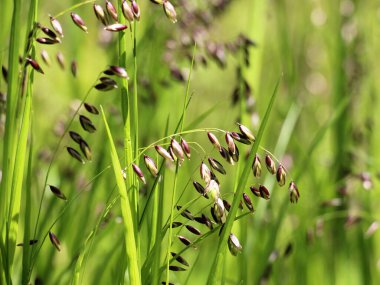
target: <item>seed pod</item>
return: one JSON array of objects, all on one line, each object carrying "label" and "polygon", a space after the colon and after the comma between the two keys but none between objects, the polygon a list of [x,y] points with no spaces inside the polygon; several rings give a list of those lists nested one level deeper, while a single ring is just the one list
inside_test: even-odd
[{"label": "seed pod", "polygon": [[227,200],[223,199],[223,203],[225,208],[229,213],[231,206],[229,202]]},{"label": "seed pod", "polygon": [[209,132],[207,134],[210,141],[219,151],[221,151],[221,147],[222,148],[217,138],[213,133]]},{"label": "seed pod", "polygon": [[192,233],[196,235],[201,235],[202,233],[196,228],[190,225],[186,225],[186,228]]},{"label": "seed pod", "polygon": [[125,0],[123,0],[122,5],[122,11],[125,18],[127,20],[131,23],[133,22],[134,18],[134,16],[131,6],[129,6],[129,3]]},{"label": "seed pod", "polygon": [[85,108],[89,113],[97,115],[99,114],[99,112],[97,108],[95,106],[85,102],[84,105]]},{"label": "seed pod", "polygon": [[155,148],[158,154],[162,156],[165,159],[172,161],[174,161],[172,157],[168,151],[161,146],[160,145],[156,145]]},{"label": "seed pod", "polygon": [[128,28],[127,25],[122,24],[118,23],[114,23],[116,24],[112,24],[105,27],[104,30],[110,31],[113,32],[119,32],[124,30]]},{"label": "seed pod", "polygon": [[91,161],[92,159],[92,152],[89,146],[85,140],[84,142],[83,138],[81,141],[80,139],[79,145],[82,152],[84,156],[85,156],[88,161]]},{"label": "seed pod", "polygon": [[228,243],[229,250],[232,255],[235,256],[242,251],[242,247],[238,239],[235,235],[231,233],[229,236]]},{"label": "seed pod", "polygon": [[177,21],[177,17],[176,12],[174,7],[169,1],[165,0],[163,0],[163,8],[165,13],[167,17],[172,23],[176,23]]},{"label": "seed pod", "polygon": [[[125,69],[125,68],[118,66],[110,66],[110,68],[103,73],[105,73],[109,75],[115,75],[119,77],[129,79],[129,77]],[[107,72],[109,73],[106,73]]]},{"label": "seed pod", "polygon": [[246,138],[241,134],[235,132],[231,132],[230,134],[233,139],[239,142],[244,144],[249,145],[251,144],[251,141]]},{"label": "seed pod", "polygon": [[226,174],[226,172],[222,164],[216,160],[212,158],[208,158],[209,163],[211,167],[220,173],[224,175]]},{"label": "seed pod", "polygon": [[95,85],[94,88],[100,91],[106,92],[107,91],[113,90],[118,87],[116,86],[118,85],[111,85],[104,83],[99,83]]},{"label": "seed pod", "polygon": [[66,201],[67,199],[65,195],[63,193],[59,188],[52,185],[49,185],[49,187],[52,193],[57,197],[61,199]]},{"label": "seed pod", "polygon": [[187,158],[190,159],[191,155],[190,148],[187,142],[182,138],[181,139],[181,146]]},{"label": "seed pod", "polygon": [[290,202],[293,203],[297,203],[300,196],[298,188],[294,182],[295,181],[291,181],[289,185],[289,190]]},{"label": "seed pod", "polygon": [[61,37],[64,37],[63,30],[61,25],[59,21],[53,17],[52,16],[48,16],[50,17],[50,21],[53,28]]},{"label": "seed pod", "polygon": [[147,168],[154,177],[156,177],[158,174],[158,170],[156,165],[153,159],[146,155],[144,155],[144,161]]},{"label": "seed pod", "polygon": [[114,6],[110,1],[106,1],[106,9],[109,16],[113,18],[117,23],[118,20],[118,16],[116,10]]},{"label": "seed pod", "polygon": [[136,164],[132,163],[132,165],[133,169],[136,174],[140,179],[143,183],[144,184],[146,184],[146,181],[142,171],[141,170]]},{"label": "seed pod", "polygon": [[211,172],[210,170],[205,163],[202,162],[200,168],[200,175],[203,180],[207,183],[209,183],[211,179]]},{"label": "seed pod", "polygon": [[131,6],[134,17],[138,22],[140,19],[140,10],[139,6],[136,1],[132,0]]},{"label": "seed pod", "polygon": [[[29,240],[28,244],[29,242],[29,245],[33,245],[37,243],[39,241],[36,239],[31,239],[33,240]],[[25,244],[23,243],[19,243],[15,246],[22,246]]]},{"label": "seed pod", "polygon": [[79,144],[82,139],[82,137],[77,133],[73,131],[69,131],[69,134],[73,141]]},{"label": "seed pod", "polygon": [[239,125],[239,128],[242,134],[248,139],[253,142],[255,141],[255,137],[249,129],[245,126],[241,124],[237,124]]},{"label": "seed pod", "polygon": [[92,133],[96,131],[96,127],[95,127],[90,119],[82,115],[80,115],[79,120],[80,118],[80,123],[83,129],[90,133]]},{"label": "seed pod", "polygon": [[180,144],[173,138],[171,140],[171,146],[174,153],[176,157],[180,159],[180,161],[183,161],[184,159],[184,152]]},{"label": "seed pod", "polygon": [[174,228],[175,228],[179,227],[183,225],[181,222],[173,222],[171,227]]},{"label": "seed pod", "polygon": [[62,250],[61,249],[60,246],[60,242],[58,238],[50,231],[49,232],[49,236],[51,243],[55,246],[58,251]]},{"label": "seed pod", "polygon": [[60,42],[56,40],[58,39],[44,38],[37,38],[36,41],[41,44],[43,44],[50,45],[59,43]]},{"label": "seed pod", "polygon": [[186,266],[189,266],[189,264],[182,256],[178,255],[176,254],[178,253],[171,252],[172,257],[176,259],[175,260],[182,264]]},{"label": "seed pod", "polygon": [[274,161],[271,156],[267,154],[265,157],[266,166],[268,171],[272,174],[275,174],[276,172],[276,166]]},{"label": "seed pod", "polygon": [[203,186],[199,183],[195,181],[193,181],[193,185],[194,187],[197,191],[199,193],[204,196],[205,196],[206,192],[205,194],[205,190]]},{"label": "seed pod", "polygon": [[234,165],[234,163],[235,163],[233,159],[230,155],[227,149],[223,147],[221,147],[219,151],[221,155],[226,161],[232,165]]},{"label": "seed pod", "polygon": [[248,195],[245,193],[243,193],[243,199],[246,206],[252,213],[254,210],[252,202]]},{"label": "seed pod", "polygon": [[191,244],[191,241],[185,237],[181,236],[177,236],[180,241],[187,246]]},{"label": "seed pod", "polygon": [[63,71],[65,68],[64,57],[62,53],[63,52],[58,51],[60,52],[57,52],[56,59],[57,57],[57,61]]},{"label": "seed pod", "polygon": [[105,12],[104,10],[100,5],[94,4],[93,7],[96,18],[104,25],[107,25],[107,22]]},{"label": "seed pod", "polygon": [[269,191],[265,186],[261,185],[259,187],[260,196],[265,199],[268,200],[270,197],[270,193]]},{"label": "seed pod", "polygon": [[70,13],[72,19],[74,23],[75,24],[81,29],[85,32],[88,33],[87,28],[84,21],[83,20],[78,14],[72,12],[71,15]]},{"label": "seed pod", "polygon": [[279,186],[283,186],[285,184],[286,180],[286,173],[282,165],[280,164],[277,170],[276,174],[276,178],[279,185]]},{"label": "seed pod", "polygon": [[[194,215],[187,209],[186,209],[182,211],[181,214],[184,217],[190,220],[194,220]],[[180,211],[182,207],[178,205],[177,206],[177,210]]]},{"label": "seed pod", "polygon": [[218,183],[214,180],[210,180],[210,181],[207,185],[205,189],[205,194],[206,194],[214,201],[216,201],[220,196],[220,191]]},{"label": "seed pod", "polygon": [[76,159],[83,164],[85,163],[80,154],[80,153],[73,148],[71,147],[67,147],[67,150],[70,155],[74,158]]},{"label": "seed pod", "polygon": [[260,177],[261,175],[261,170],[262,170],[261,166],[261,162],[259,157],[256,153],[252,166],[252,168],[254,177]]},{"label": "seed pod", "polygon": [[60,41],[60,40],[55,33],[56,32],[54,32],[50,29],[46,27],[40,26],[41,31],[46,35],[52,39],[57,40],[59,43]]},{"label": "seed pod", "polygon": [[40,66],[35,60],[30,58],[26,58],[26,63],[31,65],[34,70],[42,74],[44,74],[44,73]]},{"label": "seed pod", "polygon": [[46,50],[42,49],[41,52],[41,57],[45,64],[49,66],[50,66],[51,62],[50,58]]},{"label": "seed pod", "polygon": [[186,271],[186,269],[178,266],[171,266],[173,265],[169,266],[169,270],[174,271]]},{"label": "seed pod", "polygon": [[74,59],[71,63],[71,71],[73,76],[76,77],[77,75],[77,63]]}]

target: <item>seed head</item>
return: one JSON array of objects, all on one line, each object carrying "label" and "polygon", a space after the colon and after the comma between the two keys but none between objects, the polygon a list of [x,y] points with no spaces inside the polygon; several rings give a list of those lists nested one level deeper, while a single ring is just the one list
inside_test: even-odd
[{"label": "seed head", "polygon": [[228,242],[228,246],[231,254],[234,256],[235,256],[242,251],[242,247],[238,239],[235,235],[231,233],[229,236]]},{"label": "seed head", "polygon": [[93,7],[96,18],[101,22],[102,22],[103,25],[107,25],[107,21],[106,16],[104,9],[100,5],[94,4]]},{"label": "seed head", "polygon": [[275,174],[276,172],[276,166],[274,161],[270,155],[268,153],[265,157],[266,166],[268,170],[271,174]]},{"label": "seed head", "polygon": [[140,19],[140,9],[138,3],[136,1],[132,0],[131,6],[134,17],[138,22]]},{"label": "seed head", "polygon": [[55,246],[58,251],[62,250],[61,249],[60,246],[60,242],[58,238],[50,231],[49,232],[49,236],[51,243]]},{"label": "seed head", "polygon": [[83,164],[85,163],[79,152],[75,150],[75,149],[71,147],[67,147],[67,150],[70,155],[74,158],[76,159]]},{"label": "seed head", "polygon": [[205,194],[209,197],[214,201],[215,201],[220,198],[220,193],[219,184],[214,180],[210,180],[205,189]]},{"label": "seed head", "polygon": [[85,102],[84,105],[85,109],[90,113],[96,115],[100,114],[99,113],[98,109],[95,106]]},{"label": "seed head", "polygon": [[187,158],[190,159],[191,155],[190,148],[187,142],[182,138],[181,139],[181,146]]},{"label": "seed head", "polygon": [[248,139],[253,142],[255,141],[255,137],[249,129],[245,126],[241,124],[237,124],[239,125],[239,128],[242,134]]},{"label": "seed head", "polygon": [[144,161],[147,168],[154,177],[157,177],[158,173],[158,170],[156,165],[153,159],[146,155],[144,155]]},{"label": "seed head", "polygon": [[286,172],[281,164],[280,164],[277,170],[276,174],[276,178],[278,182],[279,185],[281,186],[285,185],[286,179]]},{"label": "seed head", "polygon": [[96,131],[96,127],[95,127],[90,119],[85,116],[81,115],[80,114],[79,120],[81,125],[84,130],[90,133],[92,133]]},{"label": "seed head", "polygon": [[128,0],[124,0],[122,3],[122,11],[125,18],[127,20],[131,23],[134,19],[134,15],[131,7],[127,1]]},{"label": "seed head", "polygon": [[222,164],[216,160],[212,158],[208,158],[209,163],[211,167],[220,173],[224,175],[226,174],[226,172]]},{"label": "seed head", "polygon": [[112,24],[105,27],[104,30],[110,31],[113,32],[119,32],[124,30],[128,28],[127,25],[122,24],[118,23],[114,23],[116,24]]},{"label": "seed head", "polygon": [[75,24],[81,29],[85,32],[88,33],[87,28],[84,21],[83,20],[78,14],[72,12],[71,15],[70,13],[72,19],[74,23]]},{"label": "seed head", "polygon": [[49,187],[52,193],[57,197],[61,199],[66,201],[67,199],[63,192],[57,187],[53,186],[54,185],[49,185]]},{"label": "seed head", "polygon": [[259,157],[258,154],[256,154],[252,165],[252,169],[253,171],[254,177],[260,177],[261,175],[262,168],[261,167],[261,162]]},{"label": "seed head", "polygon": [[183,161],[184,159],[184,152],[181,146],[175,139],[176,138],[172,138],[171,141],[171,147],[176,157],[180,159],[180,161]]},{"label": "seed head", "polygon": [[294,182],[295,181],[291,181],[289,185],[289,190],[290,202],[293,203],[297,203],[300,196],[298,188]]},{"label": "seed head", "polygon": [[132,163],[132,165],[133,169],[136,174],[140,179],[143,183],[144,184],[146,184],[146,181],[142,171],[141,170],[136,164]]},{"label": "seed head", "polygon": [[217,138],[213,133],[209,132],[207,134],[210,141],[216,148],[220,151],[222,147],[221,146]]},{"label": "seed head", "polygon": [[167,17],[172,23],[176,23],[177,21],[177,16],[176,11],[174,7],[169,1],[165,0],[163,0],[163,8],[165,13]]},{"label": "seed head", "polygon": [[85,142],[82,138],[79,143],[81,151],[88,161],[91,161],[92,159],[92,152],[89,146],[86,141]]},{"label": "seed head", "polygon": [[156,145],[155,148],[158,154],[162,156],[163,158],[168,160],[170,161],[174,161],[172,157],[168,151],[166,149],[159,145]]},{"label": "seed head", "polygon": [[110,1],[106,1],[106,9],[109,16],[113,18],[117,23],[118,20],[118,16],[116,10],[114,6]]},{"label": "seed head", "polygon": [[252,202],[248,195],[245,193],[243,193],[243,199],[246,206],[252,213],[254,210]]},{"label": "seed head", "polygon": [[211,179],[211,172],[210,170],[205,163],[202,162],[200,168],[200,174],[202,179],[207,183],[209,183]]},{"label": "seed head", "polygon": [[63,30],[61,25],[59,21],[53,17],[51,15],[50,17],[50,21],[53,28],[61,37],[65,36],[63,34]]}]

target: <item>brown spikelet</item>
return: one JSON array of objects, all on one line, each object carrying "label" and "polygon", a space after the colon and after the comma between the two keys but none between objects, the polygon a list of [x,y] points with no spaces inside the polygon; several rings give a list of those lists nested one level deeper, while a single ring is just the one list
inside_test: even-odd
[{"label": "brown spikelet", "polygon": [[119,77],[129,79],[129,77],[125,68],[118,66],[110,66],[110,68],[103,72],[108,75],[115,75]]},{"label": "brown spikelet", "polygon": [[85,116],[81,115],[80,114],[79,120],[81,125],[84,130],[90,133],[92,133],[96,131],[96,127],[95,127],[90,119]]},{"label": "brown spikelet", "polygon": [[290,202],[293,203],[297,203],[300,196],[300,194],[298,188],[294,182],[295,181],[291,181],[289,185],[289,192]]},{"label": "brown spikelet", "polygon": [[117,88],[117,85],[111,85],[104,83],[99,83],[95,85],[94,88],[100,91],[104,91],[104,92],[113,90]]},{"label": "brown spikelet", "polygon": [[56,41],[60,42],[60,40],[57,36],[55,32],[48,28],[43,26],[40,26],[41,31],[50,38],[53,39],[58,40]]},{"label": "brown spikelet", "polygon": [[243,193],[243,199],[246,206],[252,213],[254,210],[252,202],[248,195],[245,193]]},{"label": "brown spikelet", "polygon": [[173,222],[171,227],[174,228],[175,228],[179,227],[183,225],[181,222]]},{"label": "brown spikelet", "polygon": [[249,129],[245,126],[241,124],[237,124],[239,125],[239,128],[241,132],[245,137],[246,138],[249,140],[254,142],[255,141],[255,137]]},{"label": "brown spikelet", "polygon": [[70,15],[75,25],[77,26],[85,32],[88,33],[88,30],[86,25],[85,24],[85,23],[81,17],[77,14],[72,12],[71,14],[70,12]]},{"label": "brown spikelet", "polygon": [[223,147],[222,146],[219,150],[220,153],[223,158],[229,163],[233,165],[234,165],[234,161],[232,157],[230,155],[227,149]]},{"label": "brown spikelet", "polygon": [[155,177],[158,175],[158,169],[153,159],[146,155],[144,155],[144,161],[147,168],[151,174]]},{"label": "brown spikelet", "polygon": [[122,5],[122,11],[125,18],[127,20],[130,22],[133,22],[134,18],[134,15],[132,9],[127,0],[123,0]]},{"label": "brown spikelet", "polygon": [[37,38],[36,41],[41,44],[50,45],[56,44],[61,42],[56,39],[46,38]]},{"label": "brown spikelet", "polygon": [[250,143],[252,142],[243,135],[235,132],[231,132],[230,134],[232,138],[238,142],[248,145],[252,144]]},{"label": "brown spikelet", "polygon": [[208,158],[209,163],[211,167],[220,173],[224,175],[226,174],[226,172],[222,164],[216,160],[212,158]]},{"label": "brown spikelet", "polygon": [[265,157],[265,161],[267,169],[271,174],[275,174],[276,172],[276,166],[274,161],[270,155],[268,153]]},{"label": "brown spikelet", "polygon": [[87,142],[82,139],[81,139],[79,143],[80,148],[83,154],[89,162],[90,161],[92,160],[92,153],[91,149],[87,143]]},{"label": "brown spikelet", "polygon": [[192,233],[196,235],[201,235],[202,233],[196,228],[190,225],[186,225],[186,228]]},{"label": "brown spikelet", "polygon": [[107,14],[117,22],[118,21],[118,17],[117,12],[114,6],[110,1],[106,0],[106,8]]},{"label": "brown spikelet", "polygon": [[57,197],[61,199],[66,201],[67,199],[65,195],[63,193],[59,188],[52,185],[49,185],[49,187],[52,193]]},{"label": "brown spikelet", "polygon": [[[184,217],[190,220],[194,220],[194,215],[188,210],[186,209],[182,211],[181,214]],[[181,211],[182,207],[178,205],[176,206],[178,207],[176,207],[178,211]]]},{"label": "brown spikelet", "polygon": [[35,60],[30,58],[26,58],[26,60],[27,64],[31,65],[34,70],[42,74],[44,74],[43,70],[42,69],[39,64]]},{"label": "brown spikelet", "polygon": [[284,186],[286,182],[286,174],[285,170],[281,164],[280,164],[277,170],[276,175],[276,179],[279,185],[280,186]]},{"label": "brown spikelet", "polygon": [[201,184],[196,181],[193,181],[193,185],[194,187],[197,191],[199,193],[204,196],[207,196],[205,190],[205,189]]},{"label": "brown spikelet", "polygon": [[219,151],[221,148],[221,146],[217,138],[213,133],[209,132],[207,134],[210,141]]},{"label": "brown spikelet", "polygon": [[49,232],[49,236],[51,243],[55,246],[58,251],[59,251],[61,250],[60,246],[60,242],[58,238],[57,238],[55,234],[53,234],[50,230]]},{"label": "brown spikelet", "polygon": [[172,138],[171,141],[171,147],[176,157],[180,159],[180,161],[183,161],[184,159],[184,155],[185,155],[183,150],[181,146],[175,138]]},{"label": "brown spikelet", "polygon": [[189,264],[182,256],[175,254],[177,253],[171,252],[172,257],[176,259],[175,260],[182,264],[186,266],[189,266]]},{"label": "brown spikelet", "polygon": [[190,148],[188,144],[185,139],[181,138],[181,146],[187,158],[190,159],[191,155]]},{"label": "brown spikelet", "polygon": [[75,150],[75,149],[71,147],[67,147],[67,150],[70,155],[77,160],[83,164],[85,163],[79,152]]},{"label": "brown spikelet", "polygon": [[177,21],[177,16],[176,11],[173,5],[167,0],[163,0],[163,8],[165,13],[167,17],[172,23],[176,23]]},{"label": "brown spikelet", "polygon": [[256,154],[252,165],[252,170],[255,178],[256,177],[260,177],[261,175],[262,168],[261,167],[261,162],[259,157],[258,154]]},{"label": "brown spikelet", "polygon": [[181,242],[187,246],[191,244],[191,241],[185,237],[183,236],[178,236],[178,238]]},{"label": "brown spikelet", "polygon": [[229,211],[230,211],[231,205],[227,200],[223,199],[223,203],[226,210]]},{"label": "brown spikelet", "polygon": [[72,140],[77,143],[79,144],[82,139],[82,137],[77,133],[73,131],[69,131],[69,134]]},{"label": "brown spikelet", "polygon": [[163,158],[168,160],[170,161],[174,161],[172,157],[168,151],[161,146],[160,145],[156,145],[155,148],[158,154],[163,157]]},{"label": "brown spikelet", "polygon": [[97,108],[95,106],[85,102],[84,105],[85,108],[89,113],[97,115],[99,114],[99,112]]},{"label": "brown spikelet", "polygon": [[263,185],[260,185],[259,188],[260,196],[265,199],[268,200],[270,197],[270,193],[268,189]]},{"label": "brown spikelet", "polygon": [[186,269],[178,266],[171,266],[173,265],[169,266],[169,270],[174,271],[186,271]]},{"label": "brown spikelet", "polygon": [[132,11],[135,19],[138,21],[140,20],[141,14],[139,6],[137,2],[133,0],[132,0],[131,5]]},{"label": "brown spikelet", "polygon": [[132,163],[132,167],[135,173],[143,183],[144,184],[146,184],[146,181],[142,171],[141,170],[136,164]]}]

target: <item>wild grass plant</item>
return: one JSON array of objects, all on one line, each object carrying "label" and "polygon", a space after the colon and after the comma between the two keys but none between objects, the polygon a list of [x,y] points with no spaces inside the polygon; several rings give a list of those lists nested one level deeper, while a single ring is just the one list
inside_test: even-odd
[{"label": "wild grass plant", "polygon": [[160,1],[89,1],[65,3],[26,2],[5,0],[1,14],[0,38],[4,44],[0,52],[3,77],[0,81],[1,101],[1,146],[0,223],[1,229],[0,284],[376,284],[379,279],[378,269],[376,177],[377,173],[377,66],[374,62],[377,42],[378,4],[374,1],[306,1],[295,5],[290,1]]}]

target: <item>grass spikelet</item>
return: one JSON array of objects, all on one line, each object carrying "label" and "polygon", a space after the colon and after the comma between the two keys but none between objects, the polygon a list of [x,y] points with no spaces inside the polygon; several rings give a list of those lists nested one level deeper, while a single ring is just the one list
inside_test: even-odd
[{"label": "grass spikelet", "polygon": [[80,123],[83,129],[88,132],[90,133],[94,133],[96,131],[96,127],[93,124],[91,120],[87,117],[83,115],[80,115],[79,117]]},{"label": "grass spikelet", "polygon": [[76,26],[77,26],[82,30],[87,33],[88,33],[88,29],[83,20],[78,14],[72,12],[71,14],[70,12],[70,15],[72,19],[72,20]]},{"label": "grass spikelet", "polygon": [[49,185],[49,187],[52,193],[57,197],[61,199],[66,201],[67,199],[63,192],[57,187],[52,185]]},{"label": "grass spikelet", "polygon": [[85,163],[85,162],[82,157],[78,151],[71,147],[68,147],[66,148],[69,154],[74,158],[83,164]]},{"label": "grass spikelet", "polygon": [[95,106],[85,102],[84,104],[84,108],[90,113],[96,115],[100,114],[99,113],[98,109]]},{"label": "grass spikelet", "polygon": [[60,247],[61,245],[60,240],[55,236],[57,235],[53,234],[50,230],[49,233],[49,237],[51,242],[58,251],[61,251],[61,247]]},{"label": "grass spikelet", "polygon": [[209,163],[211,167],[220,173],[224,175],[226,174],[226,172],[222,164],[213,158],[209,157],[211,158],[208,158]]}]

